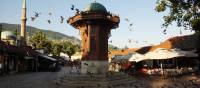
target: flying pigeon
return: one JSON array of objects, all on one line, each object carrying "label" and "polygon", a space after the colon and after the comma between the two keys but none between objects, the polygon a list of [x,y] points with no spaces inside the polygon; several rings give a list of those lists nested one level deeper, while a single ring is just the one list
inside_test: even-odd
[{"label": "flying pigeon", "polygon": [[37,17],[31,17],[31,21],[34,21],[36,18]]},{"label": "flying pigeon", "polygon": [[137,41],[135,41],[135,43],[140,43]]},{"label": "flying pigeon", "polygon": [[71,10],[74,10],[74,5],[72,4],[71,6]]},{"label": "flying pigeon", "polygon": [[163,32],[163,34],[167,34],[166,31],[166,29],[164,29]]},{"label": "flying pigeon", "polygon": [[49,20],[46,21],[50,24],[52,22]]},{"label": "flying pigeon", "polygon": [[131,27],[130,29],[129,27],[129,31],[132,31]]},{"label": "flying pigeon", "polygon": [[129,39],[128,42],[131,43],[131,39]]},{"label": "flying pigeon", "polygon": [[125,18],[125,21],[129,22],[129,19],[127,18]]},{"label": "flying pigeon", "polygon": [[133,25],[131,22],[130,27]]},{"label": "flying pigeon", "polygon": [[52,15],[51,11],[50,13],[49,11],[49,15]]},{"label": "flying pigeon", "polygon": [[64,19],[64,17],[62,16],[60,16],[61,20],[60,19],[60,23],[63,23]]},{"label": "flying pigeon", "polygon": [[79,9],[75,8],[77,9],[75,9],[77,14],[78,13],[80,12]]},{"label": "flying pigeon", "polygon": [[35,17],[40,17],[38,16],[42,13],[35,12]]},{"label": "flying pigeon", "polygon": [[180,30],[180,35],[182,35],[182,30]]}]

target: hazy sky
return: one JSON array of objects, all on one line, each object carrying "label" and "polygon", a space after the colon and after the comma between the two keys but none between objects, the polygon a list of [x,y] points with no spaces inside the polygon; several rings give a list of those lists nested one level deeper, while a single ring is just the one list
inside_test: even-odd
[{"label": "hazy sky", "polygon": [[[161,25],[163,21],[162,17],[168,13],[157,13],[154,9],[156,5],[156,0],[96,0],[98,2],[104,5],[107,9],[107,10],[120,16],[120,20],[119,28],[115,29],[111,31],[112,35],[108,41],[112,40],[111,44],[120,47],[128,46],[129,47],[137,47],[146,46],[152,44],[157,44],[165,40],[170,37],[175,36],[180,36],[180,31],[178,31],[182,28],[177,28],[176,25],[173,25],[168,28],[167,33],[165,36],[162,32]],[[80,37],[78,34],[78,30],[75,29],[71,26],[65,21],[65,22],[61,24],[60,21],[60,16],[62,16],[66,18],[68,18],[74,15],[75,11],[70,10],[71,4],[74,4],[77,9],[83,10],[87,5],[88,4],[95,1],[95,0],[27,0],[27,19],[28,17],[27,23],[30,27],[31,26],[42,29],[51,30],[69,35],[74,36],[80,39]],[[22,0],[1,0],[0,3],[0,23],[5,23],[20,24],[21,11],[22,5]],[[34,16],[34,12],[41,12],[41,14],[33,23],[29,17]],[[128,26],[129,28],[129,23],[124,20],[125,18],[129,18],[130,22],[134,23],[133,24],[133,30],[129,32]],[[183,34],[191,34],[191,32],[189,31],[185,31],[182,29],[183,30]],[[49,19],[53,22],[50,24],[48,24],[47,20]],[[48,15],[50,11],[53,15]],[[127,42],[131,39],[131,43]],[[134,42],[138,40],[138,43]]]}]

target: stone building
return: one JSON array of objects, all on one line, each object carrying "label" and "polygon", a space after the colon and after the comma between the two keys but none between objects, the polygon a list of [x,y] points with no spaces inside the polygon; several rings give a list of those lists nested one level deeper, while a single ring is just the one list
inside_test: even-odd
[{"label": "stone building", "polygon": [[12,45],[16,45],[17,41],[17,37],[13,32],[9,31],[3,31],[1,34],[1,40]]}]

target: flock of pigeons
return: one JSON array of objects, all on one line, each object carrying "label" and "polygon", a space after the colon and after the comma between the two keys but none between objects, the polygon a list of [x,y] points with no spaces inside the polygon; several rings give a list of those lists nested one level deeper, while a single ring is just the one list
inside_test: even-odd
[{"label": "flock of pigeons", "polygon": [[[33,12],[35,13],[34,16],[30,17],[32,19],[30,20],[34,22],[41,14],[41,12],[37,13],[39,12]],[[60,16],[60,23],[63,23],[64,21],[64,17],[62,16]],[[51,24],[51,20],[49,19],[47,20],[48,24]],[[50,16],[53,14],[50,12],[47,14]]]},{"label": "flock of pigeons", "polygon": [[[29,17],[32,19],[30,20],[34,22],[34,21],[43,13],[39,12],[34,12],[34,16]],[[75,10],[75,7],[74,5],[71,5],[71,8],[69,9],[74,10],[77,12],[79,12],[79,9],[76,8]],[[65,19],[63,16],[60,16],[60,23],[63,23]],[[49,19],[47,20],[48,24],[51,24],[52,21]],[[47,14],[50,16],[53,14],[50,12]]]},{"label": "flock of pigeons", "polygon": [[[34,15],[30,17],[32,22],[33,22],[37,19],[39,18],[42,13],[40,12],[34,12]],[[128,22],[128,26],[129,24],[128,29],[129,31],[133,31],[133,23],[131,23],[131,21],[127,18],[123,19],[127,22]],[[78,8],[74,8],[76,7],[72,4],[70,8],[72,11],[76,11],[76,13],[79,13],[80,12]],[[65,19],[63,16],[60,16],[60,20],[59,18],[60,23],[63,23]],[[46,20],[48,24],[51,24],[53,22],[49,19]],[[128,39],[128,43],[131,43],[133,41],[130,39]],[[47,14],[50,16],[52,16],[52,13],[50,12]],[[111,43],[112,43],[112,40],[108,41]],[[135,41],[135,43],[138,43],[138,41]]]},{"label": "flock of pigeons", "polygon": [[[130,32],[133,31],[133,23],[127,18],[123,19],[128,23],[128,29]],[[43,13],[39,12],[34,12],[34,16],[29,17],[32,19],[30,20],[34,22],[37,18],[38,20],[38,17]],[[79,13],[80,12],[78,8],[74,8],[76,7],[72,4],[70,8],[72,11],[76,11],[76,13]],[[137,41],[134,41],[130,39],[128,39],[128,43],[132,43],[133,42],[137,44],[140,42],[136,40]],[[59,18],[61,24],[62,23],[63,23],[65,19],[63,16],[60,16],[60,20]],[[51,24],[52,22],[49,18],[47,21],[48,24]],[[165,28],[162,33],[166,35],[167,33]],[[50,16],[53,14],[50,12],[47,14]],[[146,41],[142,41],[147,44],[149,42]],[[182,32],[180,29],[180,34],[181,36]],[[108,41],[111,43],[112,43],[112,40]]]},{"label": "flock of pigeons", "polygon": [[[133,24],[128,18],[124,18],[124,19],[128,24],[128,31],[131,31],[129,32],[133,31]],[[139,41],[138,40],[134,40],[130,38],[128,40],[129,45],[130,44],[132,43],[139,44]],[[148,42],[147,41],[143,41],[143,43],[148,44]],[[114,41],[111,40],[108,42],[112,43]]]}]

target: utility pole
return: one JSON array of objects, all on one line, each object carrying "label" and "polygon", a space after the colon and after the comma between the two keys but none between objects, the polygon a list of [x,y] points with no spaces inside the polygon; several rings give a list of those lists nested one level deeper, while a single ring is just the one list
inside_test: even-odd
[{"label": "utility pole", "polygon": [[0,24],[0,42],[1,40],[1,35],[3,28],[3,24]]}]

